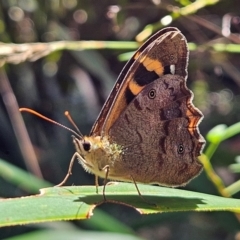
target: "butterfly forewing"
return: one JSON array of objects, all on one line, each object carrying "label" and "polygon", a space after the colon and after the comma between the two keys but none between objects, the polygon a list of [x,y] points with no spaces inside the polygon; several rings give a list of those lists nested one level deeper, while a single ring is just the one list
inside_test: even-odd
[{"label": "butterfly forewing", "polygon": [[154,81],[164,74],[177,74],[185,78],[187,75],[188,53],[187,44],[185,38],[178,29],[172,28],[166,28],[152,36],[134,55],[129,61],[121,73],[113,89],[100,114],[91,131],[91,135],[98,136],[106,135],[111,127],[122,112],[138,93],[150,83]]}]

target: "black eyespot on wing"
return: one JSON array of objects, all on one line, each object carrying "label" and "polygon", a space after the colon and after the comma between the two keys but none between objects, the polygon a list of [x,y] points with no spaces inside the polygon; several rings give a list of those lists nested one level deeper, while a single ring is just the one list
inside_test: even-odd
[{"label": "black eyespot on wing", "polygon": [[178,147],[177,152],[178,150],[178,154],[183,154],[184,152],[184,148],[183,144],[179,144]]},{"label": "black eyespot on wing", "polygon": [[156,96],[156,90],[155,89],[151,89],[148,93],[148,96],[150,99],[154,99]]}]

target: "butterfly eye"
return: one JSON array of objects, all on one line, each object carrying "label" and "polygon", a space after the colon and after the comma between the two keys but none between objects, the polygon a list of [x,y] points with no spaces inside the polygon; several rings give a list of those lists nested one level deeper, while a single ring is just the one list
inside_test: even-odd
[{"label": "butterfly eye", "polygon": [[156,97],[156,93],[155,89],[151,89],[148,94],[148,96],[150,99],[154,99]]},{"label": "butterfly eye", "polygon": [[183,154],[184,152],[184,147],[181,143],[178,147],[177,152],[178,150],[178,154]]},{"label": "butterfly eye", "polygon": [[86,151],[89,151],[91,146],[89,142],[83,142],[82,147],[83,145],[83,149]]}]

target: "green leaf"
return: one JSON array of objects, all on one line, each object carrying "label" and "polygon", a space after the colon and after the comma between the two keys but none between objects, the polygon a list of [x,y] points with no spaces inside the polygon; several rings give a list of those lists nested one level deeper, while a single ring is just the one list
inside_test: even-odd
[{"label": "green leaf", "polygon": [[210,160],[217,148],[219,144],[223,141],[236,135],[240,133],[240,122],[238,122],[228,127],[224,124],[221,124],[216,126],[209,131],[206,137],[210,144],[206,150],[205,149],[205,154],[209,159]]},{"label": "green leaf", "polygon": [[[31,223],[62,220],[68,220],[85,219],[91,217],[94,208],[98,205],[104,202],[102,194],[102,187],[99,187],[99,194],[95,193],[95,186],[83,186],[79,187],[76,186],[72,187],[57,187],[41,189],[41,194],[27,197],[0,200],[0,226],[6,226]],[[139,196],[133,183],[113,183],[106,186],[106,193],[107,201],[110,202],[132,206],[139,212],[143,214],[168,212],[181,211],[233,211],[240,212],[240,200],[236,199],[232,199],[200,193],[182,190],[155,186],[143,185],[139,184],[138,187],[144,199],[154,204],[147,203]]]},{"label": "green leaf", "polygon": [[11,164],[4,160],[0,159],[0,177],[4,178],[7,181],[13,184],[26,191],[33,193],[37,193],[39,188],[44,187],[50,187],[53,185],[52,184],[47,182],[47,181],[40,179],[29,173]]},{"label": "green leaf", "polygon": [[240,122],[239,122],[237,123],[236,123],[228,127],[226,130],[222,140],[225,140],[234,136],[240,133]]},{"label": "green leaf", "polygon": [[208,132],[207,137],[208,141],[216,144],[222,141],[232,137],[240,133],[240,122],[239,122],[227,127],[227,125],[223,124],[218,125],[213,128]]},{"label": "green leaf", "polygon": [[240,163],[233,163],[235,164],[230,164],[229,167],[230,170],[235,173],[240,173]]},{"label": "green leaf", "polygon": [[218,125],[211,129],[208,133],[206,137],[209,142],[217,144],[217,143],[221,142],[225,134],[225,132],[227,128],[228,127],[224,124],[219,124],[221,125]]}]

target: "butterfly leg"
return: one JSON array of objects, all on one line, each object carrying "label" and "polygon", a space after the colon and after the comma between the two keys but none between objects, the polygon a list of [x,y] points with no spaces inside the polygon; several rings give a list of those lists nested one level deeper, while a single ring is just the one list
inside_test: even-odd
[{"label": "butterfly leg", "polygon": [[66,183],[67,179],[71,176],[69,175],[72,175],[72,168],[74,163],[76,159],[80,159],[80,160],[85,162],[78,152],[75,152],[71,159],[69,166],[67,175],[65,177],[62,182],[57,185],[55,185],[55,187],[59,187]]},{"label": "butterfly leg", "polygon": [[108,176],[110,167],[111,166],[108,165],[104,166],[105,167],[101,170],[103,171],[107,172],[106,173],[104,181],[103,192],[103,197],[105,202],[106,200],[105,192]]},{"label": "butterfly leg", "polygon": [[98,185],[99,187],[98,181],[98,177],[99,176],[95,175],[95,180],[96,192],[98,195]]},{"label": "butterfly leg", "polygon": [[156,204],[149,201],[144,198],[141,193],[138,187],[136,182],[132,176],[131,177],[133,182],[135,186],[139,196],[142,200],[148,204],[152,205],[157,206]]}]

